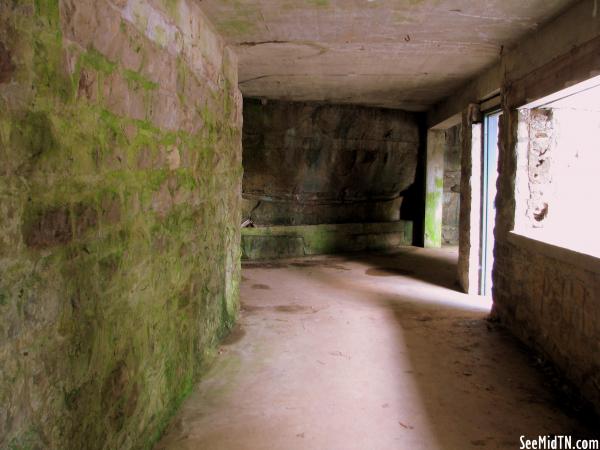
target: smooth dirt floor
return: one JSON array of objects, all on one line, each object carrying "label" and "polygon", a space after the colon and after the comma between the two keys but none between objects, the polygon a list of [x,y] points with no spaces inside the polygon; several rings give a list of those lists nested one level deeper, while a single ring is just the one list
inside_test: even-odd
[{"label": "smooth dirt floor", "polygon": [[532,358],[504,329],[486,320],[491,306],[488,299],[460,294],[455,286],[456,249],[429,250],[409,247],[386,254],[328,256],[244,263],[241,298],[242,306],[238,325],[221,346],[218,358],[171,423],[155,450],[195,449],[336,449],[518,449],[521,434],[529,438],[549,434],[588,434],[578,421],[562,411],[544,373],[536,366]]}]

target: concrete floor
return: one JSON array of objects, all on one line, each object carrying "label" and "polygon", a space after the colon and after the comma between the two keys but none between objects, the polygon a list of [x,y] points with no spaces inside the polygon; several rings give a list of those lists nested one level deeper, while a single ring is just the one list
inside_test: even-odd
[{"label": "concrete floor", "polygon": [[254,262],[243,265],[242,311],[238,326],[223,345],[215,364],[184,405],[155,449],[416,449],[519,448],[519,435],[534,437],[539,434],[586,434],[578,422],[560,410],[543,374],[531,364],[531,358],[505,331],[485,320],[491,305],[480,297],[469,297],[454,290],[456,255],[455,249],[431,250],[408,248],[386,255],[327,256],[271,262]]}]

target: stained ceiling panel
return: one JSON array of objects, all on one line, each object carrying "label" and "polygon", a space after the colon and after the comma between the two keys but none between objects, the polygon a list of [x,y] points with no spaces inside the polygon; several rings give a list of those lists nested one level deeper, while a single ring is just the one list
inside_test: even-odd
[{"label": "stained ceiling panel", "polygon": [[290,0],[199,0],[205,13],[236,51],[240,60],[240,87],[245,96],[292,100],[361,104],[423,111],[453,92],[456,88],[498,60],[501,52],[572,4],[572,0]]}]

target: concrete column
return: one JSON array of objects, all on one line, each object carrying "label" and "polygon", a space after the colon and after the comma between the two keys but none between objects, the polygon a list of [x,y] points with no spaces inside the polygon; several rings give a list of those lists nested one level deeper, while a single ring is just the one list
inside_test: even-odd
[{"label": "concrete column", "polygon": [[479,294],[480,246],[481,204],[482,124],[474,122],[479,121],[479,113],[475,106],[469,108],[469,111],[463,114],[463,144],[461,160],[461,171],[459,241],[458,278],[463,291],[469,294]]},{"label": "concrete column", "polygon": [[445,130],[428,130],[427,140],[426,181],[425,216],[425,220],[424,227],[425,231],[424,242],[425,247],[435,248],[441,247],[442,239],[442,219],[443,197],[444,160],[445,142]]}]

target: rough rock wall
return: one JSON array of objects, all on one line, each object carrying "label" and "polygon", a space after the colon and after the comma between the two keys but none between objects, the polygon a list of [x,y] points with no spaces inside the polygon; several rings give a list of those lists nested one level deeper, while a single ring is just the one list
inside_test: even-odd
[{"label": "rough rock wall", "polygon": [[442,229],[442,242],[445,244],[458,245],[459,239],[459,221],[460,199],[461,156],[461,125],[450,128],[446,132],[446,146],[444,154],[444,185],[443,206]]},{"label": "rough rock wall", "polygon": [[525,234],[533,234],[552,243],[580,250],[585,253],[598,253],[600,249],[600,240],[589,238],[596,235],[600,218],[599,208],[588,208],[584,206],[586,196],[590,194],[590,181],[596,178],[600,160],[597,150],[597,143],[600,138],[600,112],[591,110],[590,106],[574,105],[575,99],[585,98],[585,93],[567,99],[570,105],[545,105],[543,109],[535,108],[524,112],[519,116],[528,124],[529,136],[523,140],[527,145],[518,146],[524,152],[518,156],[527,166],[527,170],[523,172],[522,185],[518,190],[515,223],[516,229]]},{"label": "rough rock wall", "polygon": [[[529,226],[533,228],[542,228],[548,213],[548,201],[552,188],[552,174],[551,170],[553,149],[553,115],[551,109],[534,109],[529,111],[526,120],[529,130],[527,141],[528,150],[527,161],[528,195],[526,201],[527,206],[526,217]],[[527,110],[522,113],[527,115]]]},{"label": "rough rock wall", "polygon": [[236,317],[238,296],[241,201],[241,96],[237,88],[237,62],[212,30],[193,0],[20,0],[0,3],[0,448],[55,449],[116,449],[149,448],[173,411],[192,386],[216,342]]},{"label": "rough rock wall", "polygon": [[359,222],[381,222],[398,220],[405,191],[414,184],[419,144],[418,115],[406,112],[373,108],[270,101],[264,105],[259,101],[246,99],[244,106],[244,130],[243,137],[244,179],[243,183],[244,215],[261,225],[281,225]]}]

